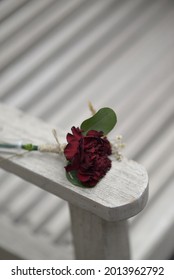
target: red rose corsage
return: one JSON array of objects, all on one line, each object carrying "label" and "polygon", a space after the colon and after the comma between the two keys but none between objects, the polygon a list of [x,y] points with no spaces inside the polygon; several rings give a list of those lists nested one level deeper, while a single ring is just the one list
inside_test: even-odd
[{"label": "red rose corsage", "polygon": [[74,171],[73,177],[75,175],[80,182],[85,186],[91,187],[95,186],[98,182],[106,173],[111,167],[111,161],[108,156],[111,155],[111,147],[110,143],[104,135],[103,131],[90,130],[84,135],[82,130],[78,128],[72,127],[72,134],[68,133],[67,136],[68,145],[65,147],[64,152],[65,156],[68,161],[68,163],[65,168],[67,173]]},{"label": "red rose corsage", "polygon": [[87,187],[92,187],[96,185],[106,174],[111,168],[112,162],[109,156],[113,153],[117,156],[117,159],[120,159],[119,149],[121,146],[119,142],[122,138],[117,138],[117,143],[115,143],[115,150],[107,138],[108,133],[112,130],[116,123],[117,119],[115,112],[109,108],[104,108],[100,109],[96,114],[92,107],[93,116],[82,123],[80,127],[71,127],[72,133],[68,133],[66,138],[68,143],[64,149],[64,154],[68,162],[65,167],[67,178],[69,181],[75,185]]}]

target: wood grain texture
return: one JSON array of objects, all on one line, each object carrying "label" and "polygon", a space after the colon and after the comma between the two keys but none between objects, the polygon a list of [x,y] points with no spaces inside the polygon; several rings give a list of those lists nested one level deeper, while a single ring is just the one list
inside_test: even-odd
[{"label": "wood grain texture", "polygon": [[[113,161],[111,169],[95,188],[82,188],[71,185],[66,179],[64,170],[65,160],[58,155],[35,152],[29,152],[22,156],[14,156],[13,158],[2,160],[10,155],[8,153],[0,152],[0,166],[9,172],[13,173],[26,180],[57,196],[58,196],[72,204],[91,212],[104,219],[110,221],[117,221],[128,218],[135,215],[145,207],[148,196],[148,176],[146,171],[143,166],[133,161],[125,159],[121,162]],[[53,127],[33,117],[13,108],[10,108],[4,105],[0,105],[0,137],[4,137],[14,139],[28,139],[36,144],[50,143],[55,141],[52,135],[51,131]],[[60,136],[60,141],[65,142],[65,133],[64,138]],[[58,135],[63,134],[58,130]]]},{"label": "wood grain texture", "polygon": [[91,259],[95,260],[100,259],[111,260],[130,259],[129,241],[127,220],[123,220],[118,222],[109,222],[89,212],[72,205],[69,205],[70,207],[72,226],[72,230],[74,242],[76,259],[84,260],[85,259]]}]

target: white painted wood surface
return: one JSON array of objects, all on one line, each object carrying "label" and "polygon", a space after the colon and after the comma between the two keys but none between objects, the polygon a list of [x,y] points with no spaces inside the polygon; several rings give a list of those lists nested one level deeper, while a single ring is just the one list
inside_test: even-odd
[{"label": "white painted wood surface", "polygon": [[[111,169],[103,179],[93,188],[82,188],[69,184],[65,176],[65,171],[63,166],[65,165],[65,159],[60,155],[35,152],[29,152],[19,156],[14,155],[11,159],[6,157],[11,153],[2,151],[0,158],[0,166],[7,171],[11,172],[43,189],[60,197],[69,202],[71,215],[72,229],[76,254],[77,259],[130,259],[127,223],[126,220],[140,212],[145,206],[148,196],[148,177],[144,168],[135,162],[124,159],[120,162],[113,160]],[[41,121],[25,114],[17,110],[0,104],[0,137],[4,137],[8,139],[21,139],[26,138],[33,143],[37,144],[46,143],[51,141],[51,127],[45,124]],[[30,195],[30,190],[28,190],[28,195]],[[32,190],[30,196],[33,196]]]},{"label": "white painted wood surface", "polygon": [[[0,166],[4,169],[15,174],[28,181],[56,195],[81,208],[91,212],[98,216],[109,221],[117,221],[129,218],[140,212],[144,207],[147,201],[148,191],[148,177],[145,168],[135,162],[124,159],[122,162],[112,160],[112,167],[105,177],[105,178],[100,181],[95,188],[80,188],[69,183],[66,178],[65,174],[64,165],[66,165],[65,160],[58,155],[48,154],[36,152],[31,152],[19,157],[16,156],[10,159],[2,160],[7,156],[1,153],[1,157]],[[26,138],[37,144],[46,143],[51,141],[55,141],[51,133],[52,127],[30,116],[26,115],[20,111],[8,107],[0,104],[0,135],[12,139],[21,139]]]},{"label": "white painted wood surface", "polygon": [[130,259],[129,238],[129,234],[127,220],[123,220],[118,222],[109,222],[93,214],[88,211],[84,210],[70,204],[71,217],[72,225],[72,230],[75,249],[75,253],[76,259],[82,259],[80,260],[91,259],[112,259],[116,260],[119,259]]}]

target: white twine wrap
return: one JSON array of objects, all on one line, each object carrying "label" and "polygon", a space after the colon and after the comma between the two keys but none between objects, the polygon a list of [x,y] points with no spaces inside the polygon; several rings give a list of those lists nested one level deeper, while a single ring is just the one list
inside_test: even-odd
[{"label": "white twine wrap", "polygon": [[63,154],[64,149],[66,145],[67,144],[59,144],[61,145],[55,144],[44,144],[39,146],[38,145],[38,150],[41,152],[47,152],[54,153]]},{"label": "white twine wrap", "polygon": [[47,152],[54,153],[63,154],[65,146],[67,145],[65,144],[61,144],[58,139],[57,133],[55,129],[53,129],[52,132],[55,139],[57,143],[58,144],[45,144],[38,146],[38,150],[41,152]]}]

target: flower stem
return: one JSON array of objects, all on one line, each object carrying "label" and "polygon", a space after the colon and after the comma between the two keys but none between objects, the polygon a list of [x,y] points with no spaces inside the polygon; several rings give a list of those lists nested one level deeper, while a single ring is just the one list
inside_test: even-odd
[{"label": "flower stem", "polygon": [[34,145],[30,143],[31,144],[25,144],[20,147],[23,149],[29,151],[34,151],[38,150],[38,146],[36,145]]},{"label": "flower stem", "polygon": [[13,149],[18,148],[20,147],[16,144],[12,144],[4,143],[2,144],[0,144],[0,148],[4,148],[7,149],[5,148],[10,149],[10,148]]},{"label": "flower stem", "polygon": [[21,142],[17,143],[7,143],[3,142],[5,143],[0,143],[0,150],[1,148],[4,149],[23,149],[29,151],[34,151],[38,150],[38,146],[36,145],[30,144],[32,143],[25,144],[19,143]]}]

